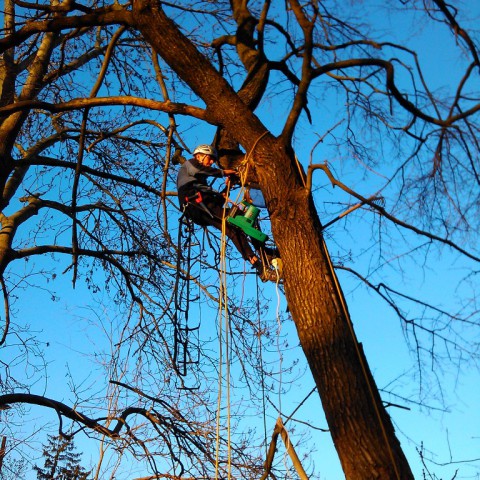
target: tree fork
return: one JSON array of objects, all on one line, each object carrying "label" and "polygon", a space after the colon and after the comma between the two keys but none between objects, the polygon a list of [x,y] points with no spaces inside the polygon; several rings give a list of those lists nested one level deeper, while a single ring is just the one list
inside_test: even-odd
[{"label": "tree fork", "polygon": [[299,335],[299,339],[316,383],[331,432],[346,478],[353,480],[391,479],[395,480],[414,479],[394,431],[393,425],[384,407],[360,346],[355,338],[341,290],[337,282],[323,239],[321,225],[311,197],[296,164],[293,152],[267,132],[263,125],[207,60],[164,13],[156,0],[135,0],[132,21],[156,51],[206,104],[211,123],[225,127],[230,133],[254,158],[254,164],[271,218],[273,235],[283,260],[285,289],[288,305]]}]

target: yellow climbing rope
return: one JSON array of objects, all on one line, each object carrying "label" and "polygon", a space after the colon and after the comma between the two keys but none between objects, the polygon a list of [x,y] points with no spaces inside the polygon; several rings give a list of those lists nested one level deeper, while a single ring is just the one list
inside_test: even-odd
[{"label": "yellow climbing rope", "polygon": [[[219,367],[218,390],[216,421],[216,441],[215,464],[215,480],[220,479],[220,452],[221,430],[221,415],[223,395],[223,367],[225,363],[225,369],[227,432],[227,476],[228,480],[232,479],[231,435],[230,373],[230,337],[231,333],[228,306],[227,273],[226,254],[227,237],[226,234],[226,223],[227,217],[225,208],[223,212],[220,248],[219,283],[219,310],[218,314],[219,342]],[[248,161],[253,151],[258,143],[268,132],[267,130],[257,139],[249,154],[246,155],[242,163],[246,165],[246,168],[240,171],[240,175],[241,187],[233,204],[238,204],[240,200],[245,195],[245,185],[248,174],[249,165]],[[230,193],[230,184],[228,181],[225,195],[228,202]],[[279,276],[277,272],[278,280]]]},{"label": "yellow climbing rope", "polygon": [[[222,220],[222,225],[220,249],[219,282],[219,311],[218,315],[219,331],[219,368],[216,431],[215,480],[219,479],[220,447],[220,430],[223,389],[223,366],[225,363],[225,372],[227,419],[227,479],[231,479],[231,471],[232,467],[231,456],[231,432],[230,389],[230,321],[228,309],[227,275],[226,254],[226,212],[224,208]],[[227,188],[226,196],[228,199],[230,187],[228,183]],[[223,349],[225,343],[225,351]]]}]

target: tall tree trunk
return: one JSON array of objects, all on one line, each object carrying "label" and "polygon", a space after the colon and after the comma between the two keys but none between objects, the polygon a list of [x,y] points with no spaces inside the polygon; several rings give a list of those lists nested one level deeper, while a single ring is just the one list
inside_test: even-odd
[{"label": "tall tree trunk", "polygon": [[318,389],[334,443],[347,479],[379,479],[413,479],[410,468],[397,439],[390,419],[385,410],[361,349],[354,335],[340,288],[336,280],[322,236],[321,225],[310,195],[303,182],[304,176],[296,164],[293,152],[267,132],[259,120],[187,38],[183,36],[175,25],[163,12],[156,0],[135,0],[132,21],[157,52],[206,103],[208,119],[214,124],[224,127],[251,155],[271,218],[273,236],[283,259],[285,289],[288,305],[297,329],[300,340]]}]

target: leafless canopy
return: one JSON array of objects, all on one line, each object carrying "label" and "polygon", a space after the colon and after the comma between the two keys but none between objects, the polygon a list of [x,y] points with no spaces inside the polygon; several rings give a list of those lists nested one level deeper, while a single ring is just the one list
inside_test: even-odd
[{"label": "leafless canopy", "polygon": [[[352,287],[367,286],[396,314],[412,349],[422,385],[426,366],[478,360],[472,340],[479,323],[475,290],[480,252],[478,243],[480,207],[479,118],[480,105],[478,32],[464,25],[475,21],[442,0],[387,2],[380,11],[369,2],[266,2],[230,1],[169,2],[142,0],[122,2],[5,0],[0,48],[0,280],[4,301],[0,345],[6,355],[0,357],[0,413],[6,437],[25,442],[15,430],[25,410],[54,412],[55,423],[64,436],[83,432],[104,441],[102,455],[112,446],[118,454],[118,465],[98,466],[96,475],[114,475],[124,456],[134,455],[153,478],[206,478],[233,468],[237,478],[261,478],[265,456],[258,446],[267,439],[238,419],[232,422],[232,438],[219,434],[216,423],[220,349],[216,339],[222,321],[215,313],[223,302],[219,274],[219,235],[180,227],[175,188],[178,161],[197,143],[215,142],[222,166],[249,167],[247,181],[260,186],[266,198],[274,237],[286,262],[285,288],[290,311],[301,337],[301,312],[316,292],[295,292],[301,272],[311,272],[312,280],[325,276],[305,251],[300,231],[297,242],[286,234],[296,230],[304,204],[318,237],[333,242],[335,267]],[[263,414],[266,400],[278,386],[278,365],[268,363],[277,352],[277,321],[258,288],[252,297],[243,294],[244,266],[228,249],[227,264],[233,287],[228,291],[229,352],[241,390],[231,418]],[[69,298],[71,287],[90,295],[84,329],[95,326],[104,335],[101,350],[88,352],[103,377],[102,385],[73,378],[65,401],[50,396],[42,354],[47,347],[36,337],[49,308],[38,305],[38,325],[22,322],[23,308],[32,291],[49,291],[52,298]],[[459,278],[459,305],[451,310],[403,288],[403,281],[415,264],[434,269],[438,254],[452,255],[466,274]],[[446,67],[425,56],[421,43],[429,31],[440,34]],[[354,215],[321,232],[318,225],[339,216],[355,203]],[[286,383],[296,381],[295,361],[281,365]],[[185,349],[184,332],[196,340],[194,348]],[[437,73],[452,70],[452,77],[438,82]],[[215,455],[222,447],[230,452],[228,461]],[[386,13],[390,13],[395,28],[387,32]],[[285,467],[268,465],[272,477]],[[275,163],[283,155],[291,163]]]}]

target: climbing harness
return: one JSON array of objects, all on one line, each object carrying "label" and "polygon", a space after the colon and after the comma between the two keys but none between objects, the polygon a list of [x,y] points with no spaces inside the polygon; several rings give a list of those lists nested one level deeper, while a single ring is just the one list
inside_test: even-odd
[{"label": "climbing harness", "polygon": [[192,205],[192,206],[200,208],[206,213],[207,213],[213,220],[214,216],[212,213],[205,204],[204,204],[202,195],[200,191],[197,191],[194,195],[185,197],[186,204],[184,205]]},{"label": "climbing harness", "polygon": [[205,205],[203,195],[199,190],[195,194],[185,197],[184,210],[184,214],[187,207],[200,209],[207,214],[212,219],[216,219],[224,221],[230,226],[240,230],[251,239],[255,251],[261,263],[261,267],[257,269],[260,278],[263,282],[270,281],[277,282],[281,280],[282,276],[282,264],[277,250],[273,247],[265,246],[269,238],[268,235],[261,231],[258,225],[258,218],[261,210],[244,198],[239,204],[229,199],[228,201],[234,205],[229,210],[226,204],[223,209],[224,215],[223,220],[216,215]]}]

